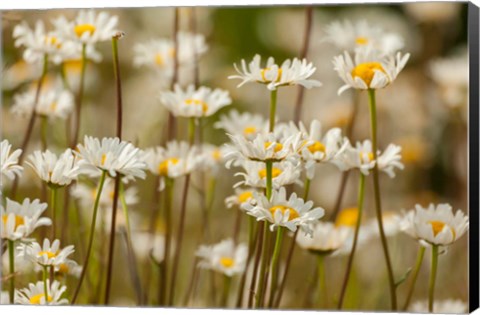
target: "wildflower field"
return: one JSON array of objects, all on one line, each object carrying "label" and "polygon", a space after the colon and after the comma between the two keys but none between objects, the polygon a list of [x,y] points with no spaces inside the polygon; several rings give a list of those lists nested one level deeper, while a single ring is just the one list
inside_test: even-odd
[{"label": "wildflower field", "polygon": [[2,32],[1,217],[0,304],[95,305],[211,308],[345,310],[451,313],[466,313],[468,302],[468,209],[467,205],[468,105],[467,4],[448,2],[386,5],[156,8],[6,11],[1,14]]}]

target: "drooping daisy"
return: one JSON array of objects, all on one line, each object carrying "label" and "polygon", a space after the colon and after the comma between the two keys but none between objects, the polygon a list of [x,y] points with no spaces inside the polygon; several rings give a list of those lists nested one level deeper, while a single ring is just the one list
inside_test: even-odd
[{"label": "drooping daisy", "polygon": [[45,295],[44,282],[40,281],[34,284],[30,283],[27,288],[15,291],[15,304],[30,305],[64,305],[68,304],[68,300],[66,298],[62,298],[62,296],[66,290],[66,286],[55,280],[50,286],[50,280],[47,280],[47,298]]},{"label": "drooping daisy", "polygon": [[44,217],[40,217],[47,207],[47,203],[41,203],[37,198],[30,203],[30,199],[24,199],[22,204],[7,198],[6,201],[6,207],[0,204],[0,213],[2,218],[0,231],[2,239],[6,239],[14,241],[28,237],[37,227],[49,225],[51,224],[51,219]]},{"label": "drooping daisy", "polygon": [[55,272],[57,275],[66,276],[72,276],[76,278],[79,278],[81,274],[83,267],[79,265],[73,260],[69,259],[65,259],[65,261],[59,265],[55,266]]},{"label": "drooping daisy", "polygon": [[365,90],[370,89],[381,89],[392,83],[405,66],[410,56],[408,53],[402,56],[401,52],[397,52],[396,55],[390,54],[383,56],[376,50],[371,47],[367,47],[356,50],[354,59],[353,61],[348,51],[341,55],[333,58],[334,69],[345,83],[338,91],[339,95],[350,88]]},{"label": "drooping daisy", "polygon": [[430,204],[426,209],[417,204],[414,209],[406,213],[400,224],[402,231],[419,241],[422,246],[438,245],[445,246],[450,245],[463,236],[467,231],[469,227],[469,218],[460,210],[453,214],[452,207],[448,204],[440,204],[436,205]]},{"label": "drooping daisy", "polygon": [[352,230],[343,226],[337,226],[330,222],[319,222],[315,223],[313,229],[313,236],[301,234],[298,235],[296,241],[300,247],[316,254],[328,255],[334,252],[343,246],[348,237],[352,234]]},{"label": "drooping daisy", "polygon": [[227,239],[211,246],[206,246],[204,245],[200,246],[195,255],[201,259],[198,265],[201,268],[207,269],[219,272],[229,277],[243,273],[245,269],[247,260],[248,250],[247,246],[243,243],[236,245],[232,239]]},{"label": "drooping daisy", "polygon": [[226,198],[225,200],[225,204],[227,208],[231,208],[235,206],[240,207],[244,203],[248,202],[250,203],[254,203],[255,201],[253,197],[253,193],[257,190],[253,189],[244,189],[236,188],[235,190],[235,194]]},{"label": "drooping daisy", "polygon": [[258,114],[253,114],[248,112],[240,113],[236,109],[229,111],[228,115],[221,115],[218,121],[213,126],[218,129],[223,129],[227,133],[233,135],[243,135],[246,139],[251,140],[255,138],[257,134],[262,133],[268,133],[268,120],[262,116]]},{"label": "drooping daisy", "polygon": [[5,69],[2,72],[2,88],[5,90],[12,90],[18,87],[23,84],[31,82],[39,78],[41,74],[41,65],[38,63],[27,63],[25,60],[21,59],[12,64],[5,65]]},{"label": "drooping daisy", "polygon": [[255,82],[265,84],[269,90],[275,90],[279,87],[283,86],[300,85],[308,89],[321,86],[321,84],[318,80],[309,79],[316,70],[312,63],[308,63],[306,59],[300,60],[296,58],[292,60],[288,59],[283,62],[281,66],[275,64],[274,57],[269,57],[264,68],[261,65],[261,56],[257,54],[247,66],[246,61],[242,58],[240,70],[235,63],[234,66],[238,74],[227,77],[230,79],[239,79],[243,81],[237,86],[240,87],[248,82]]},{"label": "drooping daisy", "polygon": [[85,136],[84,143],[77,146],[79,159],[78,164],[80,173],[94,177],[98,177],[102,171],[106,171],[110,176],[114,177],[118,174],[131,178],[139,178],[144,179],[146,176],[145,171],[146,165],[141,158],[141,153],[139,149],[135,147],[130,143],[122,141],[118,138],[103,138],[100,140],[97,138]]},{"label": "drooping daisy", "polygon": [[[233,186],[235,188],[243,185],[258,188],[266,188],[266,179],[267,175],[266,166],[264,162],[244,161],[239,165],[244,169],[244,172],[239,172],[234,175],[236,176],[240,176],[244,178]],[[272,184],[273,188],[278,189],[283,186],[295,183],[295,184],[302,185],[302,181],[300,180],[301,168],[299,164],[294,164],[288,161],[285,161],[277,163],[273,163],[272,170]]]},{"label": "drooping daisy", "polygon": [[386,54],[395,52],[403,48],[404,44],[403,39],[398,34],[385,32],[382,28],[370,25],[364,20],[353,22],[346,20],[342,22],[335,21],[326,26],[326,36],[325,40],[334,44],[337,48],[351,52],[360,47],[371,46],[381,52]]},{"label": "drooping daisy", "polygon": [[305,202],[302,198],[298,198],[295,192],[287,199],[285,187],[282,187],[278,190],[273,190],[270,202],[265,195],[255,192],[254,197],[257,202],[255,206],[245,202],[242,206],[249,215],[256,217],[258,221],[263,220],[271,223],[270,230],[272,231],[277,227],[285,227],[294,233],[299,228],[307,234],[312,235],[314,223],[324,216],[324,209],[320,207],[313,208],[313,202],[309,201]]},{"label": "drooping daisy", "polygon": [[23,150],[18,149],[11,152],[12,145],[5,138],[0,144],[0,161],[1,175],[5,176],[11,180],[16,176],[20,177],[23,171],[23,167],[18,164],[18,160]]},{"label": "drooping daisy", "polygon": [[[433,308],[435,313],[444,314],[466,314],[468,311],[468,304],[463,301],[459,299],[448,299],[444,300],[435,300]],[[414,303],[410,306],[409,311],[413,313],[428,313],[428,300],[418,301]]]},{"label": "drooping daisy", "polygon": [[48,150],[44,152],[39,151],[35,151],[30,155],[28,157],[27,163],[34,171],[42,181],[53,187],[59,187],[69,185],[72,181],[77,179],[79,168],[76,162],[76,158],[71,149],[68,149],[57,157],[58,156]]},{"label": "drooping daisy", "polygon": [[217,89],[213,90],[203,86],[197,89],[196,90],[194,85],[189,85],[184,91],[179,85],[175,85],[174,91],[165,91],[160,94],[160,99],[162,103],[174,116],[181,117],[207,117],[213,115],[220,109],[231,104],[232,101],[227,90]]},{"label": "drooping daisy", "polygon": [[19,253],[18,258],[22,258],[26,260],[29,260],[42,266],[59,266],[67,262],[67,257],[74,252],[74,246],[70,245],[64,248],[60,249],[60,241],[57,239],[50,243],[50,240],[44,238],[43,245],[41,245],[37,242],[33,242],[29,244],[21,244],[18,248]]}]

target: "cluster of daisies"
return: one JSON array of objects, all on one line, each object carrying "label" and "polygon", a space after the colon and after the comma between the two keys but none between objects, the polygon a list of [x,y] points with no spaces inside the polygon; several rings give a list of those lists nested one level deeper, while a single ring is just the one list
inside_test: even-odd
[{"label": "cluster of daisies", "polygon": [[[92,244],[98,229],[97,216],[99,208],[102,221],[109,220],[108,210],[118,196],[129,238],[151,242],[141,235],[131,235],[130,230],[137,223],[127,209],[138,202],[136,181],[146,179],[148,174],[156,179],[156,188],[166,199],[162,213],[166,232],[147,249],[135,248],[137,255],[148,256],[163,265],[169,275],[161,279],[170,293],[170,303],[165,293],[159,304],[178,305],[174,299],[176,271],[180,254],[183,229],[172,231],[171,216],[183,213],[188,189],[181,204],[174,204],[173,186],[182,177],[188,188],[190,176],[207,173],[214,178],[222,168],[234,169],[239,180],[233,187],[234,194],[225,199],[226,208],[235,208],[251,220],[248,244],[239,242],[237,237],[210,240],[212,244],[197,246],[195,265],[221,274],[227,279],[240,276],[240,306],[257,307],[279,307],[288,270],[280,270],[281,250],[285,234],[294,238],[294,244],[321,258],[333,255],[353,255],[355,248],[382,234],[390,236],[402,230],[416,240],[421,248],[432,248],[432,252],[443,252],[468,230],[468,218],[461,211],[453,212],[449,204],[430,205],[426,208],[416,205],[414,210],[399,214],[383,213],[379,221],[373,219],[361,224],[361,206],[342,210],[334,220],[325,220],[326,211],[309,199],[311,182],[321,168],[331,164],[341,172],[357,172],[361,178],[381,172],[392,178],[403,168],[400,146],[393,144],[378,149],[373,138],[354,142],[343,134],[339,127],[324,131],[318,119],[310,122],[280,122],[276,116],[278,89],[299,86],[308,89],[321,87],[321,83],[313,78],[316,68],[310,61],[295,58],[279,64],[271,57],[265,62],[257,55],[249,62],[242,60],[229,79],[240,80],[238,87],[251,83],[264,85],[270,96],[270,115],[268,119],[258,114],[232,110],[220,116],[214,127],[225,132],[230,142],[219,146],[195,140],[195,131],[205,127],[204,120],[233,103],[229,92],[223,89],[201,86],[172,84],[173,90],[163,89],[157,100],[175,119],[189,121],[189,140],[170,139],[162,146],[141,148],[118,138],[98,138],[86,135],[82,142],[57,154],[46,148],[28,155],[23,166],[22,149],[13,150],[8,140],[1,142],[1,175],[10,180],[21,177],[26,166],[32,169],[51,196],[49,204],[26,198],[21,202],[2,196],[1,239],[7,242],[9,292],[1,292],[11,304],[64,304],[76,299],[89,264]],[[67,119],[75,108],[73,92],[77,86],[67,73],[69,65],[76,64],[84,74],[87,61],[99,62],[102,58],[95,46],[98,42],[110,40],[116,32],[118,18],[103,12],[81,11],[73,21],[60,17],[52,21],[52,30],[47,30],[41,21],[32,29],[24,22],[14,28],[15,46],[24,48],[23,61],[36,69],[43,62],[45,67],[60,65],[58,79],[46,80],[39,96],[31,86],[13,98],[12,112],[24,115],[35,113],[42,117]],[[335,22],[328,27],[325,38],[343,52],[333,60],[333,67],[345,84],[338,89],[339,94],[349,89],[373,93],[392,84],[405,66],[410,56],[399,51],[404,46],[401,37],[365,23]],[[161,83],[175,80],[177,71],[193,71],[208,48],[202,35],[179,31],[174,40],[156,39],[134,46],[135,66],[153,68]],[[74,252],[74,245],[60,248],[57,194],[61,191],[77,199],[81,207],[92,210],[87,228],[89,245],[84,261],[80,264],[69,258]],[[15,279],[30,276],[29,272],[41,273],[39,280],[22,289],[15,288]],[[40,242],[31,237],[37,228],[50,225],[51,236]],[[75,290],[66,287],[65,274],[79,278]],[[224,292],[230,292],[230,282],[226,280]],[[227,294],[222,306],[228,306],[230,301]],[[39,235],[46,235],[45,230],[39,228]],[[177,232],[177,238],[172,240],[172,232]],[[34,264],[20,269],[26,262]]]}]

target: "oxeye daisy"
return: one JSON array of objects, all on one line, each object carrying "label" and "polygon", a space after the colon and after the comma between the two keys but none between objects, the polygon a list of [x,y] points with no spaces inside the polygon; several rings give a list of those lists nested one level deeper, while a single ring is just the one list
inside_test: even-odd
[{"label": "oxeye daisy", "polygon": [[26,238],[38,227],[52,224],[51,223],[51,219],[44,217],[40,217],[47,207],[47,203],[42,203],[37,199],[31,201],[27,198],[21,204],[7,198],[6,201],[6,206],[0,205],[1,223],[1,238],[13,241]]},{"label": "oxeye daisy", "polygon": [[248,202],[251,203],[255,203],[255,201],[253,197],[253,193],[257,190],[251,189],[244,189],[236,188],[234,192],[235,192],[234,195],[230,196],[225,199],[225,204],[227,208],[231,208],[235,206],[239,207],[244,203]]},{"label": "oxeye daisy", "polygon": [[201,147],[201,157],[198,158],[201,160],[201,166],[204,170],[209,171],[214,174],[217,174],[220,169],[224,167],[225,154],[226,154],[227,149],[224,145],[219,147],[214,145],[208,144],[203,144]]},{"label": "oxeye daisy", "polygon": [[140,259],[144,259],[150,261],[151,257],[153,257],[156,263],[160,263],[164,261],[165,251],[165,236],[162,234],[156,234],[152,236],[152,234],[148,232],[139,231],[132,233],[132,241],[135,245],[135,253]]},{"label": "oxeye daisy", "polygon": [[[244,172],[239,172],[234,175],[237,176],[242,176],[244,179],[238,182],[234,185],[235,188],[243,185],[258,188],[266,188],[266,180],[267,172],[265,163],[261,162],[247,161],[243,161],[240,165],[244,170]],[[300,180],[301,170],[299,164],[294,164],[288,161],[285,161],[277,163],[273,163],[272,170],[272,182],[273,188],[278,189],[283,186],[295,183],[295,184],[302,185],[302,181]]]},{"label": "oxeye daisy", "polygon": [[17,257],[29,260],[43,267],[48,266],[59,266],[67,262],[67,257],[74,252],[74,246],[70,245],[60,250],[60,241],[57,239],[50,243],[50,240],[44,238],[43,245],[41,245],[37,242],[33,242],[29,244],[22,244],[17,248],[19,252]]},{"label": "oxeye daisy", "polygon": [[43,281],[40,281],[34,284],[30,283],[27,288],[15,291],[15,304],[30,305],[64,305],[68,304],[68,300],[66,298],[62,298],[62,296],[66,290],[66,286],[61,284],[57,280],[53,281],[51,285],[49,280],[46,281],[47,292],[47,296],[45,296],[45,285]]},{"label": "oxeye daisy", "polygon": [[114,177],[119,174],[128,178],[139,178],[144,179],[146,176],[145,172],[146,164],[142,161],[140,150],[129,143],[118,138],[104,138],[100,139],[85,135],[84,144],[77,145],[79,161],[78,160],[79,173],[94,177],[98,177],[102,171],[107,172],[110,176]]},{"label": "oxeye daisy", "polygon": [[328,255],[334,252],[343,246],[346,241],[352,234],[352,230],[343,226],[337,226],[330,222],[316,222],[313,227],[313,235],[311,236],[302,234],[298,235],[296,241],[299,246],[315,254]]},{"label": "oxeye daisy", "polygon": [[408,53],[402,56],[400,52],[393,54],[382,55],[376,50],[371,47],[367,47],[356,50],[354,59],[353,61],[348,51],[341,55],[333,58],[334,69],[345,83],[338,91],[339,95],[350,88],[365,90],[370,89],[378,89],[383,88],[392,83],[405,66],[410,56]]},{"label": "oxeye daisy", "polygon": [[165,91],[160,94],[160,99],[162,103],[174,116],[181,117],[207,117],[213,115],[220,109],[231,104],[232,101],[227,90],[217,89],[213,90],[203,86],[196,89],[194,85],[189,85],[184,91],[179,85],[175,85],[174,91]]},{"label": "oxeye daisy", "polygon": [[70,259],[65,259],[65,261],[54,267],[56,268],[54,269],[56,274],[62,276],[72,276],[76,278],[79,278],[83,267],[79,265],[74,261]]},{"label": "oxeye daisy", "polygon": [[6,65],[2,73],[2,86],[3,90],[12,90],[18,87],[23,84],[31,82],[40,77],[42,68],[42,65],[39,63],[27,63],[25,60],[21,59],[10,65]]},{"label": "oxeye daisy", "polygon": [[299,228],[307,234],[312,235],[314,223],[324,216],[324,209],[320,207],[313,208],[313,202],[309,201],[305,202],[302,198],[298,198],[295,193],[291,194],[287,199],[285,187],[282,187],[278,190],[273,190],[270,201],[265,195],[255,192],[254,197],[257,202],[254,206],[246,202],[242,206],[249,215],[256,217],[258,221],[263,220],[271,223],[270,230],[272,231],[277,227],[285,227],[294,233]]},{"label": "oxeye daisy", "polygon": [[236,110],[232,110],[226,115],[221,115],[218,121],[213,126],[218,129],[223,129],[227,133],[233,135],[242,135],[249,140],[253,140],[257,134],[262,133],[268,133],[268,120],[262,116],[258,114],[253,114],[248,112],[240,113]]},{"label": "oxeye daisy", "polygon": [[18,164],[18,160],[23,150],[18,149],[11,152],[12,146],[9,141],[5,139],[0,144],[0,164],[1,174],[11,180],[16,176],[20,177],[23,171],[23,167]]},{"label": "oxeye daisy", "polygon": [[38,151],[33,152],[28,158],[26,163],[32,168],[39,178],[50,186],[59,187],[68,185],[73,181],[77,179],[79,169],[76,162],[76,158],[71,149],[68,149],[58,157],[48,149],[44,152]]},{"label": "oxeye daisy", "polygon": [[195,255],[201,259],[198,265],[201,268],[207,269],[222,273],[229,277],[243,273],[246,267],[248,251],[247,245],[243,243],[236,245],[232,239],[228,239],[214,245],[209,246],[201,245]]},{"label": "oxeye daisy", "polygon": [[463,236],[467,231],[469,227],[469,218],[460,210],[454,213],[450,204],[440,204],[436,205],[430,204],[426,209],[417,204],[414,210],[409,211],[404,217],[401,222],[401,229],[407,234],[420,242],[421,245],[427,247],[434,245],[446,246],[450,245]]}]

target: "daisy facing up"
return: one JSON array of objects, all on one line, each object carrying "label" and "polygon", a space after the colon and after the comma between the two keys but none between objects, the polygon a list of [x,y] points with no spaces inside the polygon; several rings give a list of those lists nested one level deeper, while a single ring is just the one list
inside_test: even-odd
[{"label": "daisy facing up", "polygon": [[37,242],[33,242],[29,244],[21,244],[17,249],[19,253],[18,254],[17,258],[22,258],[33,262],[43,267],[51,266],[58,267],[63,264],[67,263],[67,257],[74,252],[74,246],[70,245],[60,250],[60,241],[57,239],[50,243],[50,240],[44,238],[43,245],[41,245]]},{"label": "daisy facing up", "polygon": [[[256,188],[266,188],[266,182],[267,172],[265,163],[245,160],[239,164],[245,170],[242,172],[237,172],[234,176],[242,176],[244,180],[237,182],[234,186],[234,188],[244,185]],[[288,161],[282,161],[284,162],[273,163],[272,172],[272,185],[274,189],[278,189],[283,186],[296,183],[301,186],[304,183],[300,180],[301,170],[300,164],[294,164]]]},{"label": "daisy facing up", "polygon": [[240,87],[249,82],[253,82],[265,84],[269,90],[275,90],[279,87],[284,86],[300,85],[308,89],[315,87],[319,87],[322,85],[318,80],[309,79],[316,70],[312,63],[308,63],[306,59],[300,60],[296,58],[292,60],[288,59],[283,62],[280,66],[276,64],[273,57],[269,57],[264,68],[261,64],[261,56],[257,54],[247,66],[246,62],[243,58],[241,61],[241,69],[234,64],[235,69],[239,75],[234,75],[227,77],[230,79],[239,79],[243,81],[236,87]]},{"label": "daisy facing up", "polygon": [[40,179],[50,186],[56,188],[69,185],[71,182],[77,179],[79,169],[76,162],[76,158],[71,149],[68,149],[58,157],[48,149],[44,152],[38,151],[33,152],[28,158],[26,163],[33,169]]},{"label": "daisy facing up", "polygon": [[200,268],[207,269],[222,273],[228,277],[243,273],[246,267],[248,251],[247,245],[243,243],[236,245],[232,239],[226,239],[214,245],[209,246],[201,245],[195,255],[201,259],[198,265]]},{"label": "daisy facing up", "polygon": [[18,161],[22,151],[20,148],[11,152],[12,146],[9,141],[5,139],[0,144],[0,163],[1,175],[6,177],[11,180],[13,180],[15,176],[20,177],[23,171],[23,167],[18,164]]},{"label": "daisy facing up", "polygon": [[252,140],[260,133],[266,134],[268,131],[268,120],[259,114],[253,114],[248,112],[240,113],[234,109],[229,111],[227,115],[221,115],[218,121],[213,126],[218,129],[223,129],[227,134],[236,135],[243,135],[247,140]]},{"label": "daisy facing up", "polygon": [[46,281],[47,293],[47,298],[45,295],[45,285],[43,281],[40,281],[36,283],[30,283],[27,288],[15,291],[15,304],[30,305],[64,305],[68,304],[68,300],[62,297],[66,290],[66,286],[55,280],[51,285],[49,280]]}]

